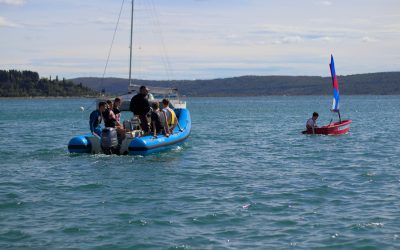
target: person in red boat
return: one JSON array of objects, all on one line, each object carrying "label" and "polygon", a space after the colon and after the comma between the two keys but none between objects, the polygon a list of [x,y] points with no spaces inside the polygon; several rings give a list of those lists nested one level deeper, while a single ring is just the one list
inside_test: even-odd
[{"label": "person in red boat", "polygon": [[320,115],[316,112],[314,112],[311,118],[307,120],[306,127],[307,130],[312,130],[312,131],[314,135],[315,131],[314,129],[318,127],[316,122],[319,116]]}]

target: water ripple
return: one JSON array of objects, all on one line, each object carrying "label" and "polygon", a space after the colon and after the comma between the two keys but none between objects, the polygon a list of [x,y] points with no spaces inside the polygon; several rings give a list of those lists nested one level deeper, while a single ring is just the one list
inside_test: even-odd
[{"label": "water ripple", "polygon": [[[1,124],[25,124],[32,132],[20,131],[20,125],[9,131],[0,125],[0,132],[9,138],[0,147],[1,166],[0,183],[0,249],[7,249],[142,249],[396,249],[400,248],[399,231],[400,179],[397,173],[400,160],[400,137],[397,132],[400,103],[399,97],[344,97],[343,116],[354,119],[350,134],[338,137],[300,135],[306,118],[315,110],[320,111],[320,124],[330,120],[330,111],[320,108],[330,101],[330,97],[275,97],[245,98],[195,98],[188,100],[194,125],[190,139],[168,151],[144,157],[68,154],[66,145],[70,137],[87,132],[87,113],[75,112],[80,106],[88,106],[93,100],[72,99],[66,100],[7,100],[8,109],[2,110]],[[42,106],[51,106],[55,108],[43,113]]]}]

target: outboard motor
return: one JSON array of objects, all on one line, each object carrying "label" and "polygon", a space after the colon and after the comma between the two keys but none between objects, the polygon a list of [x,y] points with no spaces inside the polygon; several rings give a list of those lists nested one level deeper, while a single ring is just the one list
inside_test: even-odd
[{"label": "outboard motor", "polygon": [[107,127],[102,130],[101,143],[101,147],[104,153],[109,155],[110,154],[119,154],[120,148],[118,141],[118,139],[117,132],[115,128]]}]

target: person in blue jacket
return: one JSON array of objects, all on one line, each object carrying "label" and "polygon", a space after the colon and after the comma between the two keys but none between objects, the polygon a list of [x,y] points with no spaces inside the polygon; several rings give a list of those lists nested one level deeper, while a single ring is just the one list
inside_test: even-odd
[{"label": "person in blue jacket", "polygon": [[92,134],[96,135],[101,136],[102,130],[101,126],[100,125],[103,119],[102,118],[102,114],[106,109],[106,102],[99,102],[98,107],[98,109],[94,110],[90,115],[89,123],[90,129]]}]

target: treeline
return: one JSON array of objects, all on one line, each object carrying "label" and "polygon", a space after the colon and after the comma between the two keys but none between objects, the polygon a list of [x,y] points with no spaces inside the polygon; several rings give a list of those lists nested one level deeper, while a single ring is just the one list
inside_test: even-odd
[{"label": "treeline", "polygon": [[[157,81],[135,80],[134,84],[161,87],[172,87],[177,88],[182,95],[191,96],[255,96],[278,95],[328,95],[332,94],[332,88],[331,77],[309,76],[242,76],[238,77],[204,80]],[[400,72],[383,72],[379,73],[362,74],[343,76],[338,76],[341,95],[400,95]],[[76,83],[78,82],[97,91],[104,89],[109,93],[118,94],[122,94],[127,92],[128,80],[119,78],[107,78],[102,81],[97,78],[77,78],[72,80]]]},{"label": "treeline", "polygon": [[86,96],[93,96],[97,95],[97,92],[87,87],[81,84],[83,83],[75,84],[71,81],[64,78],[60,81],[57,76],[55,79],[41,78],[37,72],[25,70],[26,71],[12,70],[0,70],[0,97],[63,97]]}]

